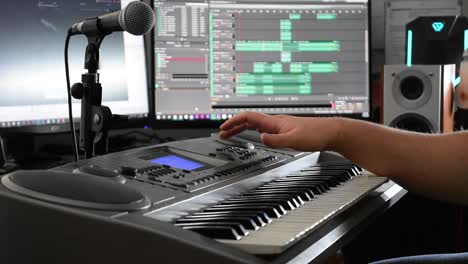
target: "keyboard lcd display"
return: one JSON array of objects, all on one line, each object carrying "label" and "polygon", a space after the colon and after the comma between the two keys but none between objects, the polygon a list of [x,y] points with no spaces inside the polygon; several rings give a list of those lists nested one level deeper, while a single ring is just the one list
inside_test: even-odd
[{"label": "keyboard lcd display", "polygon": [[190,171],[199,169],[203,167],[205,167],[205,165],[176,155],[169,155],[165,156],[159,157],[158,158],[150,160],[151,162],[155,164],[166,165],[176,168],[184,170],[188,170]]}]

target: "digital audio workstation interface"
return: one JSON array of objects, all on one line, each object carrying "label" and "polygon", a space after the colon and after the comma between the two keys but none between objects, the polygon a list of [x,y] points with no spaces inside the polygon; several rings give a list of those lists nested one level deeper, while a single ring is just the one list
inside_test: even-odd
[{"label": "digital audio workstation interface", "polygon": [[[1,40],[0,45],[0,128],[57,125],[68,123],[67,95],[64,60],[64,47],[67,30],[71,25],[87,18],[119,10],[131,0],[82,0],[72,1],[40,0],[2,0],[0,11],[0,23],[7,26],[0,27]],[[144,44],[143,38],[121,33],[113,33],[105,38],[101,47],[100,81],[103,87],[103,104],[111,108],[114,114],[128,115],[132,118],[143,118],[149,113]],[[85,72],[84,65],[84,58],[87,41],[85,36],[78,35],[71,38],[70,47],[70,75],[72,84],[81,81],[81,74]],[[80,117],[80,101],[74,99],[73,110],[75,119]]]},{"label": "digital audio workstation interface", "polygon": [[215,120],[226,119],[242,111],[254,111],[272,114],[316,115],[331,114],[358,114],[365,118],[369,117],[369,41],[368,0],[329,1],[325,0],[309,1],[272,0],[234,1],[188,1],[158,0],[154,2],[157,18],[155,33],[155,75],[156,119],[161,120],[193,120],[204,119]]}]

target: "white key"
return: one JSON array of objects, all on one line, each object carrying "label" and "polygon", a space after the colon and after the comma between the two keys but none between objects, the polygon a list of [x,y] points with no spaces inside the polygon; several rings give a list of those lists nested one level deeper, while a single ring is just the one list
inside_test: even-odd
[{"label": "white key", "polygon": [[359,176],[355,177],[351,180],[337,187],[333,188],[325,194],[316,196],[313,201],[305,202],[305,204],[278,219],[274,219],[273,222],[257,230],[252,232],[247,236],[238,241],[230,240],[217,240],[219,241],[239,248],[253,254],[279,254],[294,243],[311,232],[315,230],[325,221],[335,216],[343,211],[352,204],[387,181],[387,179],[366,172]]}]

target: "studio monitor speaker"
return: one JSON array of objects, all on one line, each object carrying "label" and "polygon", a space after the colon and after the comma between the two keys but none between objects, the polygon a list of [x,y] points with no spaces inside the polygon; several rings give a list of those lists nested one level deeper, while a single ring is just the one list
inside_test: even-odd
[{"label": "studio monitor speaker", "polygon": [[384,67],[384,74],[383,79],[384,85],[383,120],[384,124],[392,127],[418,132],[427,133],[445,133],[453,131],[453,93],[452,82],[455,76],[455,65],[415,65],[411,66],[401,65],[389,65]]}]

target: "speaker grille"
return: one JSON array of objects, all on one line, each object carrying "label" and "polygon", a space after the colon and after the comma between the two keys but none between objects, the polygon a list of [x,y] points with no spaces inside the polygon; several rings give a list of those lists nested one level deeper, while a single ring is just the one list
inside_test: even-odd
[{"label": "speaker grille", "polygon": [[149,207],[150,203],[148,199],[138,191],[125,185],[97,177],[80,174],[76,174],[54,171],[17,171],[2,178],[2,184],[10,190],[23,195],[38,199],[61,204],[92,209],[111,210],[136,210]]}]

